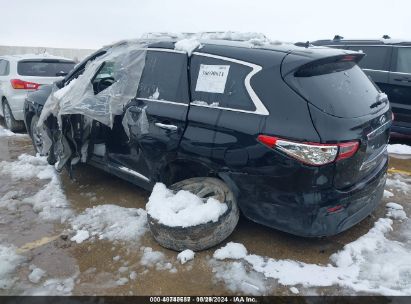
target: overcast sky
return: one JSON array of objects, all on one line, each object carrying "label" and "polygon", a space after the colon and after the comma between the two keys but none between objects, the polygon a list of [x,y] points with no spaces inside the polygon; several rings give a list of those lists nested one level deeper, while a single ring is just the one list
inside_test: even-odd
[{"label": "overcast sky", "polygon": [[351,38],[380,37],[384,34],[388,34],[393,38],[411,39],[411,0],[346,0],[342,1],[320,0],[288,0],[284,1],[266,0],[132,0],[22,0],[18,1],[0,0],[1,13],[0,20],[0,45],[44,46],[78,48],[96,48],[123,39],[140,37],[142,33],[165,31],[179,32],[222,31],[263,32],[271,39],[292,42],[331,38],[336,34]]}]

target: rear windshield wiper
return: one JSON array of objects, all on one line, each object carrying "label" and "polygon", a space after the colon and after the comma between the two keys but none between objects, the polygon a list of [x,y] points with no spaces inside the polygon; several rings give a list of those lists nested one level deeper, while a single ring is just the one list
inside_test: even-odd
[{"label": "rear windshield wiper", "polygon": [[379,106],[380,105],[384,103],[387,103],[388,102],[388,98],[386,94],[384,93],[379,93],[379,95],[377,97],[377,101],[371,104],[370,107],[370,108],[374,108]]}]

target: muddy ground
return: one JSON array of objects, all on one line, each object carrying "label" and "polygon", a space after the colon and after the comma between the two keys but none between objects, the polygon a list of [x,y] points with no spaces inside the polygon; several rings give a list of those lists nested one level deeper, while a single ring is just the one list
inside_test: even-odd
[{"label": "muddy ground", "polygon": [[[62,283],[62,289],[67,287],[67,292],[77,295],[92,295],[96,294],[113,295],[158,295],[162,294],[185,295],[227,295],[240,292],[229,288],[226,282],[216,280],[209,262],[216,248],[197,253],[194,260],[182,265],[177,261],[175,252],[162,248],[156,244],[149,232],[145,233],[138,243],[102,240],[85,241],[80,244],[70,241],[67,224],[43,221],[30,206],[23,206],[15,211],[0,209],[0,231],[1,241],[15,246],[26,259],[16,271],[17,283],[9,289],[0,289],[0,295],[13,294],[36,293],[36,285],[29,281],[30,265],[35,265],[45,271],[47,278],[71,278],[72,287],[69,283]],[[385,215],[385,203],[391,201],[400,203],[409,199],[409,194],[398,191],[393,198],[385,199],[377,210],[357,226],[335,237],[312,239],[297,237],[258,225],[242,217],[237,228],[227,241],[242,242],[250,252],[279,259],[288,259],[317,264],[327,265],[331,255],[369,231],[377,219]],[[87,208],[101,204],[117,204],[124,207],[144,208],[150,194],[129,183],[89,166],[83,165],[75,173],[75,179],[71,180],[65,172],[61,174],[61,184],[74,213],[79,214]],[[35,154],[28,136],[0,137],[0,161],[13,161],[22,153]],[[13,181],[3,174],[0,178],[0,198],[12,189],[23,189],[26,195],[34,194],[45,184],[43,180]],[[176,270],[159,270],[154,267],[144,266],[140,264],[141,246],[150,247],[155,251],[161,251]],[[390,157],[390,168],[403,171],[402,174],[411,174],[411,159]],[[306,294],[340,294],[342,289],[338,286],[301,289]],[[265,294],[287,295],[291,293],[289,287],[278,284],[272,279]],[[122,285],[115,284],[124,274],[128,277],[131,271],[137,273],[136,278]],[[112,259],[117,256],[121,256],[118,261]],[[411,211],[405,207],[408,215]]]}]

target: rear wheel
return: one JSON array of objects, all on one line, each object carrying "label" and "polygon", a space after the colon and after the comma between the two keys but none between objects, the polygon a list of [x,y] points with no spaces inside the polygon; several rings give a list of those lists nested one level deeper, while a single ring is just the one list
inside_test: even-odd
[{"label": "rear wheel", "polygon": [[20,131],[24,129],[24,123],[21,121],[19,121],[15,120],[12,112],[7,100],[4,100],[3,103],[3,110],[5,125],[8,129],[14,132],[16,131]]},{"label": "rear wheel", "polygon": [[44,132],[43,128],[37,126],[39,117],[35,114],[32,118],[30,125],[30,136],[32,140],[33,145],[36,152],[37,153],[42,154],[43,152],[43,145],[44,145],[43,141],[42,132]]},{"label": "rear wheel", "polygon": [[177,193],[180,190],[185,190],[205,199],[212,197],[223,203],[227,204],[228,208],[225,213],[221,215],[217,222],[210,222],[189,227],[170,227],[162,224],[148,214],[148,222],[152,233],[155,239],[161,246],[178,251],[189,249],[196,251],[203,250],[219,244],[231,234],[237,225],[239,218],[239,211],[235,197],[233,193],[223,181],[215,178],[207,178],[201,177],[187,179],[172,185],[170,189]]}]

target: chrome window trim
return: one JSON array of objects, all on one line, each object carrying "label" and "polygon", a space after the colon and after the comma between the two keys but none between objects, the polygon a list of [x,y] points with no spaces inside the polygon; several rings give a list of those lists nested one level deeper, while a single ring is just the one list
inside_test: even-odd
[{"label": "chrome window trim", "polygon": [[362,68],[363,71],[367,71],[380,72],[384,72],[388,73],[391,71],[387,70],[382,70],[372,69],[366,68]]},{"label": "chrome window trim", "polygon": [[249,95],[256,109],[255,111],[244,110],[233,108],[221,107],[217,106],[194,104],[196,103],[191,102],[190,105],[212,108],[231,111],[261,115],[269,115],[269,112],[257,95],[252,88],[250,82],[251,78],[256,74],[262,70],[262,67],[258,65],[240,60],[235,59],[228,57],[210,54],[197,52],[193,52],[193,55],[195,55],[223,60],[228,61],[247,66],[252,68],[252,71],[245,77],[244,84]]},{"label": "chrome window trim", "polygon": [[411,73],[402,72],[390,71],[392,73],[403,75],[411,76]]},{"label": "chrome window trim", "polygon": [[188,104],[186,103],[181,103],[172,101],[164,100],[155,99],[145,98],[135,98],[138,100],[154,102],[156,102],[168,104],[178,105],[188,107]]}]

